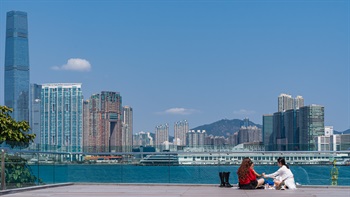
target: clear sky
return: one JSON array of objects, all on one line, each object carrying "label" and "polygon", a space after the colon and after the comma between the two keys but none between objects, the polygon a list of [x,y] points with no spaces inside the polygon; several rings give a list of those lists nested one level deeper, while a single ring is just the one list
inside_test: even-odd
[{"label": "clear sky", "polygon": [[130,105],[134,111],[134,132],[145,131],[154,132],[155,126],[168,123],[172,135],[174,122],[187,119],[191,128],[223,119],[242,119],[247,117],[255,123],[262,124],[262,114],[271,114],[277,111],[277,97],[282,93],[290,94],[294,97],[300,95],[304,97],[305,105],[316,104],[325,106],[325,125],[334,126],[335,131],[343,131],[350,128],[350,107],[349,20],[350,4],[349,0],[287,1],[266,0],[258,1],[195,0],[187,1],[147,0],[143,1],[81,0],[57,0],[53,1],[33,0],[0,0],[0,104],[4,104],[4,50],[6,18],[6,12],[13,10],[28,12],[30,63],[30,71],[31,83],[46,83],[71,82],[82,83],[83,95],[86,100],[93,94],[103,91],[119,91],[123,99],[123,105]]}]

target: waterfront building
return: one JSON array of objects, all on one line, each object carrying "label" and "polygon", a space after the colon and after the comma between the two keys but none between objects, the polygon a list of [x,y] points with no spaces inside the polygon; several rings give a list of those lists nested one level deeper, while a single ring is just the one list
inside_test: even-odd
[{"label": "waterfront building", "polygon": [[42,86],[37,84],[32,84],[31,83],[30,88],[29,111],[29,118],[30,132],[31,134],[35,134],[36,136],[34,140],[35,145],[40,143],[40,134],[41,122],[40,124],[41,116],[41,112],[40,108],[41,102],[41,92]]},{"label": "waterfront building", "polygon": [[327,135],[322,136],[318,136],[316,140],[317,147],[317,151],[346,151],[350,150],[350,134],[344,134],[340,135],[331,135],[327,136]]},{"label": "waterfront building", "polygon": [[278,97],[278,112],[282,112],[286,110],[293,109],[294,107],[294,101],[291,95],[282,93]]},{"label": "waterfront building", "polygon": [[81,83],[50,83],[48,84],[43,84],[41,92],[41,127],[40,138],[41,144],[45,150],[52,149],[59,151],[81,152],[83,143],[82,135],[83,127],[82,118],[83,110],[82,112],[83,99],[81,87]]},{"label": "waterfront building", "polygon": [[141,146],[145,147],[149,146],[153,146],[154,143],[152,142],[154,141],[152,136],[151,136],[150,132],[146,132],[140,131],[142,132],[137,133],[134,135],[133,136],[133,146]]},{"label": "waterfront building", "polygon": [[175,123],[174,124],[174,145],[181,146],[186,146],[186,134],[189,130],[189,125],[187,121],[188,120],[182,120],[184,121],[179,121]]},{"label": "waterfront building", "polygon": [[118,92],[103,91],[99,94],[95,94],[91,96],[88,102],[85,103],[90,107],[84,107],[87,111],[83,114],[88,117],[84,119],[88,121],[84,125],[84,132],[88,132],[83,136],[88,136],[88,140],[84,143],[88,143],[85,146],[89,147],[89,151],[94,152],[122,152],[122,98]]},{"label": "waterfront building", "polygon": [[123,109],[123,115],[122,134],[122,151],[125,152],[130,152],[132,151],[132,147],[133,141],[132,143],[133,137],[133,109],[129,106],[124,106]]},{"label": "waterfront building", "polygon": [[330,140],[330,136],[317,136],[316,139],[316,143],[317,151],[330,151],[331,147],[330,147],[331,145]]},{"label": "waterfront building", "polygon": [[265,150],[270,151],[274,150],[273,147],[274,142],[273,129],[273,115],[271,114],[265,114],[267,115],[263,115],[263,124],[262,131],[263,139],[263,143],[265,146]]},{"label": "waterfront building", "polygon": [[350,149],[350,134],[343,134],[341,135],[340,136],[340,145],[341,143],[340,150],[342,151],[346,151],[344,150],[349,151]]},{"label": "waterfront building", "polygon": [[341,149],[341,140],[340,135],[331,135],[330,138],[330,151],[340,151]]},{"label": "waterfront building", "polygon": [[169,126],[166,122],[166,124],[157,126],[155,128],[155,136],[156,142],[155,144],[157,148],[162,149],[161,146],[162,144],[163,146],[164,142],[169,142]]},{"label": "waterfront building", "polygon": [[6,25],[5,58],[4,75],[4,97],[6,106],[13,109],[11,116],[17,121],[21,121],[23,120],[29,122],[29,84],[30,82],[29,77],[30,75],[29,70],[30,70],[29,61],[28,29],[27,13],[20,11],[11,11],[7,12]]},{"label": "waterfront building", "polygon": [[324,135],[324,107],[319,105],[311,105],[309,106],[305,106],[300,108],[298,118],[299,136],[300,150],[308,151],[312,151],[316,150],[316,137]]}]

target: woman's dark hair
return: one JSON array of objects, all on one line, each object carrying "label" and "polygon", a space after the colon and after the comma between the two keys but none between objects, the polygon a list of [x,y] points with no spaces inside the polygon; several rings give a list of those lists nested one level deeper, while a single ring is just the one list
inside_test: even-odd
[{"label": "woman's dark hair", "polygon": [[277,159],[278,163],[282,163],[280,164],[285,165],[289,170],[289,167],[286,163],[284,158],[280,157]]}]

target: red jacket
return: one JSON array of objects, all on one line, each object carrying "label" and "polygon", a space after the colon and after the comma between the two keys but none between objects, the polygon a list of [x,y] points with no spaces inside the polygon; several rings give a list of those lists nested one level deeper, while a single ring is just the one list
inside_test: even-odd
[{"label": "red jacket", "polygon": [[239,177],[239,183],[242,184],[248,184],[252,181],[256,180],[256,176],[254,172],[250,167],[249,170],[246,176],[247,177]]}]

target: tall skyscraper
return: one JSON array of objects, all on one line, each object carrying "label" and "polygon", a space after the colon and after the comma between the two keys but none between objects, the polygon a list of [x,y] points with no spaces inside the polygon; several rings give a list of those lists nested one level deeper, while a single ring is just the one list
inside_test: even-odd
[{"label": "tall skyscraper", "polygon": [[287,94],[280,94],[278,98],[278,112],[282,112],[286,110],[293,109],[294,107],[294,101],[291,95]]},{"label": "tall skyscraper", "polygon": [[102,91],[101,94],[95,94],[91,96],[89,101],[84,101],[84,137],[87,137],[89,139],[84,140],[84,145],[85,149],[89,152],[122,152],[122,99],[119,92]]},{"label": "tall skyscraper", "polygon": [[40,144],[40,135],[41,121],[40,123],[41,117],[41,112],[40,108],[41,104],[41,92],[42,86],[37,84],[31,84],[30,86],[30,90],[29,109],[29,124],[31,128],[31,132],[32,134],[36,134],[36,138],[34,139],[34,143],[39,144]]},{"label": "tall skyscraper", "polygon": [[46,149],[58,149],[62,151],[77,152],[81,152],[83,143],[82,134],[83,124],[82,120],[83,108],[83,97],[80,83],[60,83],[56,84],[42,84],[41,99],[41,145]]},{"label": "tall skyscraper", "polygon": [[174,145],[182,146],[186,146],[186,134],[189,130],[189,125],[187,121],[188,120],[182,120],[184,121],[179,121],[175,123],[174,124]]},{"label": "tall skyscraper", "polygon": [[272,151],[273,149],[273,115],[269,114],[265,115],[263,115],[263,127],[262,129],[263,141],[265,148],[266,151]]},{"label": "tall skyscraper", "polygon": [[5,105],[13,109],[12,117],[18,121],[24,120],[29,122],[29,57],[28,34],[28,30],[27,13],[19,11],[11,11],[7,13],[6,28],[5,62],[4,82],[5,86],[4,99],[5,97]]},{"label": "tall skyscraper", "polygon": [[301,150],[308,151],[315,151],[316,149],[316,137],[324,135],[324,107],[319,105],[311,105],[309,106],[305,106],[300,108],[297,122],[298,120],[299,134],[299,139]]},{"label": "tall skyscraper", "polygon": [[284,122],[283,124],[285,132],[285,148],[284,150],[290,151],[299,150],[299,131],[297,126],[297,122],[298,110],[292,109],[288,110],[286,110],[283,115],[284,117]]},{"label": "tall skyscraper", "polygon": [[124,106],[123,109],[123,123],[122,142],[122,151],[125,152],[130,152],[132,151],[132,147],[133,141],[132,143],[133,137],[133,109],[129,106]]}]

